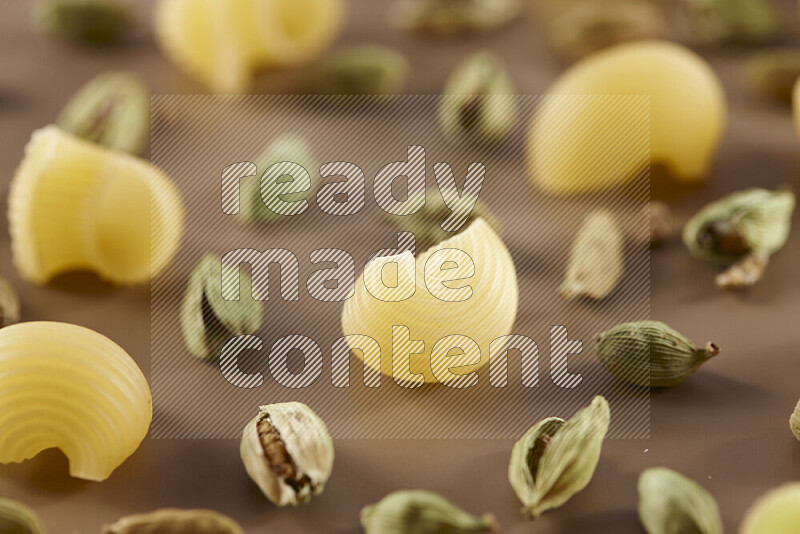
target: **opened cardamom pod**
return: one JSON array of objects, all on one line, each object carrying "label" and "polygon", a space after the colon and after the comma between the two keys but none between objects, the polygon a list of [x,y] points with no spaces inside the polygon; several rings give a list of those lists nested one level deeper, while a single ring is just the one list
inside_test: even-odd
[{"label": "opened cardamom pod", "polygon": [[679,384],[691,374],[702,364],[720,352],[719,346],[709,342],[704,348],[697,347],[681,334],[662,322],[648,320],[621,324],[599,335],[596,341],[596,351],[601,364],[616,377],[626,382],[645,387],[669,387]]},{"label": "opened cardamom pod", "polygon": [[758,500],[754,504],[747,512],[740,530],[740,534],[797,534],[800,530],[800,483],[796,482],[786,484],[768,492]]},{"label": "opened cardamom pod", "polygon": [[308,92],[313,94],[334,95],[392,95],[400,91],[408,75],[409,65],[404,55],[395,49],[380,45],[360,45],[339,50],[321,61],[311,72],[306,82]]},{"label": "opened cardamom pod", "polygon": [[107,43],[118,39],[128,30],[132,23],[132,15],[126,4],[119,0],[38,0],[34,7],[33,16],[35,25],[43,31],[54,36],[92,44],[98,44]]},{"label": "opened cardamom pod", "polygon": [[790,191],[771,191],[764,189],[754,188],[731,194],[707,205],[691,218],[683,229],[683,241],[691,253],[697,258],[724,266],[729,269],[717,276],[716,285],[725,288],[736,288],[754,285],[762,276],[770,256],[782,248],[788,239],[795,202],[795,195]]},{"label": "opened cardamom pod", "polygon": [[505,137],[513,126],[516,118],[516,103],[514,95],[515,89],[504,66],[493,54],[483,51],[472,55],[458,64],[446,82],[438,108],[438,118],[445,135],[452,141],[470,140],[484,142],[498,141]]},{"label": "opened cardamom pod", "polygon": [[[254,162],[258,170],[257,175],[242,181],[240,211],[242,220],[265,222],[300,213],[308,206],[301,202],[313,187],[312,178],[318,175],[314,158],[308,145],[304,139],[295,135],[284,135],[271,142]],[[285,182],[280,179],[289,174],[292,178],[291,182]],[[286,209],[286,203],[292,203],[290,208]]]},{"label": "opened cardamom pod", "polygon": [[390,16],[395,26],[405,30],[416,31],[441,36],[448,36],[466,33],[490,31],[507,25],[521,14],[523,5],[521,0],[400,0],[394,4]]},{"label": "opened cardamom pod", "polygon": [[432,492],[420,490],[407,490],[391,493],[378,502],[363,508],[361,512],[361,523],[365,534],[438,534],[442,533],[457,534],[488,532],[497,532],[497,526],[493,516],[489,514],[477,517],[462,510],[444,498]]},{"label": "opened cardamom pod", "polygon": [[792,91],[795,84],[800,77],[800,48],[783,48],[762,51],[755,53],[748,59],[745,70],[746,78],[753,93],[764,98],[774,100],[790,106],[792,102]]},{"label": "opened cardamom pod", "polygon": [[610,420],[609,403],[601,396],[596,396],[589,405],[578,412],[570,419],[566,421],[556,417],[547,418],[534,426],[514,445],[509,466],[508,476],[512,487],[523,505],[523,512],[532,517],[536,517],[547,510],[559,507],[588,485],[596,468]]},{"label": "opened cardamom pod", "polygon": [[312,496],[322,492],[332,470],[334,458],[334,449],[332,440],[323,421],[307,405],[297,402],[290,402],[260,406],[258,415],[250,421],[243,431],[240,447],[240,453],[247,473],[270,501],[279,506],[295,505],[308,502]]},{"label": "opened cardamom pod", "polygon": [[0,498],[0,532],[4,534],[46,534],[46,530],[35,511],[29,507],[19,502],[10,499]]},{"label": "opened cardamom pod", "polygon": [[0,277],[0,328],[4,327],[17,322],[20,320],[20,304],[18,296],[12,285],[6,280]]},{"label": "opened cardamom pod", "polygon": [[148,86],[137,75],[126,72],[109,72],[97,76],[84,85],[72,98],[63,109],[56,122],[61,129],[82,138],[107,147],[139,155],[149,137],[150,125],[150,98]]},{"label": "opened cardamom pod", "polygon": [[102,534],[243,534],[242,528],[232,519],[215,511],[199,509],[190,510],[167,508],[147,513],[126,516],[113,523],[103,527]]},{"label": "opened cardamom pod", "polygon": [[682,0],[679,4],[679,24],[688,38],[696,44],[719,46],[727,44],[758,44],[775,40],[782,32],[780,17],[774,6],[767,0]]},{"label": "opened cardamom pod", "polygon": [[624,271],[624,237],[615,217],[608,210],[598,209],[589,214],[579,230],[571,249],[564,281],[559,290],[565,298],[588,297],[594,299],[602,299],[609,295],[616,287]]},{"label": "opened cardamom pod", "polygon": [[798,440],[800,440],[800,401],[799,400],[790,418],[790,427],[793,433]]},{"label": "opened cardamom pod", "polygon": [[184,340],[191,354],[200,358],[217,358],[223,345],[231,338],[245,334],[253,334],[262,324],[262,304],[251,296],[251,280],[243,271],[238,278],[226,279],[225,284],[240,284],[239,300],[224,300],[223,295],[223,284],[221,259],[212,255],[206,255],[197,264],[190,277],[181,307],[180,321]]},{"label": "opened cardamom pod", "polygon": [[675,534],[682,533],[705,534],[722,534],[723,530],[722,522],[716,501],[705,489],[693,481],[672,470],[662,467],[647,469],[640,475],[638,483],[639,502],[638,511],[641,522],[648,534]]}]

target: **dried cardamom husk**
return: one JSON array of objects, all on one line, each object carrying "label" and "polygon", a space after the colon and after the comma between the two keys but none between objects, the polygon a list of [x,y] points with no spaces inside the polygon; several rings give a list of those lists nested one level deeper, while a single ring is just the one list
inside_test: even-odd
[{"label": "dried cardamom husk", "polygon": [[104,146],[138,155],[149,138],[150,126],[150,99],[149,90],[145,82],[136,75],[128,72],[108,72],[97,76],[84,85],[72,98],[63,109],[56,122],[61,129],[82,138]]},{"label": "dried cardamom husk", "polygon": [[717,276],[716,284],[724,288],[736,288],[754,285],[761,277],[770,256],[782,248],[788,238],[795,204],[795,195],[789,191],[771,191],[764,189],[754,188],[728,195],[704,207],[684,227],[683,240],[690,252],[697,258],[725,266],[729,269]]},{"label": "dried cardamom husk", "polygon": [[0,533],[7,534],[46,534],[46,530],[35,511],[29,507],[19,502],[10,499],[0,498]]},{"label": "dried cardamom husk", "polygon": [[243,534],[242,528],[232,519],[215,511],[199,509],[190,510],[166,508],[147,513],[126,516],[113,523],[103,527],[102,534]]},{"label": "dried cardamom husk", "polygon": [[[271,142],[254,162],[258,169],[256,177],[249,177],[242,182],[241,192],[240,213],[242,220],[266,222],[282,218],[282,214],[270,209],[271,199],[278,195],[284,202],[295,202],[307,198],[308,192],[292,193],[281,193],[280,176],[293,175],[292,186],[307,185],[309,189],[313,188],[312,179],[319,175],[316,168],[316,162],[306,141],[301,137],[287,133]],[[308,171],[309,184],[296,184],[300,179],[294,165],[299,165]],[[263,175],[269,171],[268,177]]]},{"label": "dried cardamom husk", "polygon": [[697,347],[681,334],[662,322],[648,320],[620,324],[599,335],[596,340],[596,350],[599,360],[606,369],[621,380],[643,387],[668,387],[676,385],[684,380],[702,364],[720,352],[720,347],[710,342],[703,347]]},{"label": "dried cardamom husk", "polygon": [[451,141],[467,141],[492,142],[502,140],[509,132],[516,121],[516,103],[514,95],[515,89],[507,72],[501,61],[492,54],[484,51],[475,53],[458,64],[446,82],[438,107],[438,119],[445,134]]},{"label": "dried cardamom husk", "polygon": [[792,91],[795,84],[800,78],[800,48],[785,48],[760,51],[752,55],[747,61],[745,70],[746,78],[753,93],[764,98],[774,100],[790,106],[792,102]]},{"label": "dried cardamom husk", "polygon": [[38,0],[34,6],[33,15],[34,25],[46,33],[54,36],[92,44],[103,44],[117,40],[121,37],[130,29],[133,19],[132,14],[127,4],[120,0]]},{"label": "dried cardamom husk", "polygon": [[[418,212],[403,216],[393,215],[387,215],[386,219],[397,226],[399,230],[413,233],[415,237],[415,247],[417,253],[421,253],[433,246],[438,244],[464,230],[476,219],[482,218],[491,226],[494,231],[499,233],[501,225],[498,219],[493,215],[482,201],[476,199],[466,192],[459,197],[458,192],[449,189],[430,188],[418,194],[424,198],[424,207]],[[460,226],[452,231],[445,230],[442,225],[449,218],[461,221]],[[413,203],[413,196],[408,200]],[[466,211],[472,206],[471,212]]]},{"label": "dried cardamom husk", "polygon": [[390,95],[398,93],[404,84],[409,73],[409,63],[402,53],[392,48],[380,45],[359,45],[342,49],[325,58],[311,71],[306,83],[308,92],[315,94],[332,95]]},{"label": "dried cardamom husk", "polygon": [[664,14],[660,8],[649,0],[555,0],[552,4],[558,4],[549,10],[545,27],[547,39],[551,48],[566,60],[575,61],[604,48],[629,41],[661,38],[666,32],[666,22]]},{"label": "dried cardamom husk", "polygon": [[20,320],[20,304],[18,296],[12,285],[6,280],[0,277],[0,328],[16,323]]},{"label": "dried cardamom husk", "polygon": [[571,249],[564,281],[560,288],[561,294],[566,298],[586,297],[594,299],[602,299],[609,295],[616,287],[623,274],[624,268],[624,236],[613,214],[603,209],[597,209],[590,213],[579,230]]},{"label": "dried cardamom husk", "polygon": [[786,484],[770,491],[756,501],[746,514],[739,534],[797,534],[800,530],[800,483],[795,482]]},{"label": "dried cardamom husk", "polygon": [[641,474],[638,483],[639,502],[638,509],[640,520],[648,534],[678,534],[682,533],[703,534],[722,534],[723,530],[722,522],[716,501],[706,490],[695,482],[672,470],[662,467],[647,469]]},{"label": "dried cardamom husk", "polygon": [[[254,333],[262,324],[262,304],[252,298],[250,278],[244,272],[239,273],[239,278],[227,279],[223,281],[221,259],[212,255],[206,255],[196,265],[190,277],[181,307],[180,321],[185,342],[191,354],[200,358],[217,358],[223,345],[232,338],[241,335]],[[224,300],[223,295],[223,284],[232,285],[239,283],[239,300]]]},{"label": "dried cardamom husk", "polygon": [[289,402],[260,406],[258,415],[249,422],[243,432],[240,447],[240,453],[247,473],[270,501],[279,506],[295,505],[308,502],[312,496],[322,492],[332,470],[334,458],[333,442],[323,421],[307,405],[297,402]]},{"label": "dried cardamom husk", "polygon": [[731,44],[759,44],[775,40],[783,32],[779,14],[769,0],[681,0],[679,7],[679,23],[690,40],[697,44],[716,46]]},{"label": "dried cardamom husk", "polygon": [[521,14],[523,6],[522,0],[399,0],[394,5],[390,15],[392,23],[401,29],[420,32],[444,37],[468,33],[491,31],[507,25]]},{"label": "dried cardamom husk", "polygon": [[365,534],[461,534],[487,532],[497,532],[497,525],[493,516],[489,514],[478,517],[472,515],[457,507],[444,498],[432,492],[420,490],[407,490],[391,493],[378,502],[363,508],[361,512],[361,523]]},{"label": "dried cardamom husk", "polygon": [[530,429],[513,447],[508,475],[512,487],[523,505],[523,512],[534,518],[547,510],[559,507],[589,484],[596,467],[610,420],[610,413],[607,401],[601,396],[596,396],[588,407],[582,409],[567,421],[554,417],[543,420]]},{"label": "dried cardamom husk", "polygon": [[794,410],[790,418],[790,427],[792,432],[799,441],[800,439],[800,400]]}]

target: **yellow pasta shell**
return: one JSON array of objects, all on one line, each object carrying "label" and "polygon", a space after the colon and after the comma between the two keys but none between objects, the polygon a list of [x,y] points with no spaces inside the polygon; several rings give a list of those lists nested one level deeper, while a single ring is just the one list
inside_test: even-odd
[{"label": "yellow pasta shell", "polygon": [[[398,270],[410,275],[405,266],[410,264],[415,271],[415,284],[412,297],[396,302],[387,302],[373,296],[366,288],[364,272],[356,282],[353,296],[345,304],[342,317],[342,328],[345,335],[355,334],[372,337],[381,347],[381,364],[367,358],[367,364],[386,375],[392,375],[392,329],[395,324],[408,327],[411,339],[425,341],[424,352],[410,355],[410,368],[413,373],[423,373],[425,383],[438,381],[431,368],[431,350],[440,339],[453,335],[467,336],[475,341],[480,349],[480,363],[461,366],[454,374],[464,375],[488,363],[490,343],[495,339],[510,334],[516,316],[518,301],[518,288],[515,268],[510,254],[500,238],[483,219],[479,218],[462,232],[424,252],[414,259],[410,252],[380,259],[379,262],[398,262]],[[425,279],[426,264],[433,254],[442,251],[455,251],[466,253],[474,265],[474,274],[460,283],[446,283],[447,287],[461,287],[467,284],[472,288],[471,297],[457,302],[443,300],[432,293],[429,288],[438,286],[434,276],[433,284],[429,273],[427,287]],[[381,277],[381,269],[373,270],[367,267],[367,282],[372,277]],[[395,279],[388,281],[387,285],[398,284]],[[363,358],[361,350],[354,350],[355,354]]]},{"label": "yellow pasta shell", "polygon": [[0,329],[0,463],[20,462],[33,457],[43,450],[55,447],[61,450],[69,460],[71,476],[88,480],[103,481],[138,448],[148,431],[152,415],[152,404],[149,386],[138,366],[124,350],[105,336],[84,327],[58,322],[26,322]]},{"label": "yellow pasta shell", "polygon": [[183,231],[184,213],[179,193],[167,176],[144,160],[79,139],[52,125],[33,133],[10,187],[8,215],[14,264],[25,278],[36,283],[45,283],[58,274],[70,270],[87,269],[114,283],[129,284],[145,282],[165,267],[177,251]]},{"label": "yellow pasta shell", "polygon": [[341,0],[161,0],[156,10],[155,29],[160,46],[171,61],[212,89],[221,93],[237,93],[246,91],[255,71],[266,66],[297,64],[312,59],[328,46],[341,28],[345,3]]}]

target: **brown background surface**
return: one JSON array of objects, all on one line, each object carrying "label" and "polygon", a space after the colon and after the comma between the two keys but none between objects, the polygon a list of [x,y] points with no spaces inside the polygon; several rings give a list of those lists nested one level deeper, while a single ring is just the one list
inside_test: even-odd
[{"label": "brown background surface", "polygon": [[[70,480],[61,454],[51,450],[23,464],[0,466],[0,495],[22,500],[40,511],[52,532],[97,532],[101,524],[125,514],[166,506],[215,508],[236,518],[250,532],[358,532],[358,510],[394,489],[423,488],[440,492],[470,512],[494,512],[505,532],[576,533],[641,533],[636,514],[636,479],[644,467],[669,466],[699,481],[718,498],[728,532],[736,531],[745,508],[768,488],[800,477],[800,445],[789,433],[787,419],[800,393],[800,332],[798,328],[800,246],[796,231],[787,246],[775,257],[764,281],[751,291],[739,294],[723,293],[713,288],[714,269],[693,261],[677,242],[652,255],[652,317],[666,321],[697,341],[714,338],[724,353],[677,389],[652,394],[649,440],[608,440],[592,483],[564,506],[529,525],[518,513],[519,505],[505,477],[512,440],[337,440],[334,472],[325,492],[309,506],[280,510],[267,503],[243,473],[235,440],[149,440],[103,484]],[[4,195],[31,131],[52,121],[67,98],[93,74],[109,69],[132,69],[146,77],[156,93],[194,93],[202,90],[173,69],[161,56],[145,24],[141,33],[123,46],[100,50],[78,48],[36,36],[27,25],[29,2],[5,2],[0,28],[0,182]],[[708,187],[673,203],[681,222],[705,202],[727,192],[748,186],[800,185],[798,146],[787,110],[756,101],[745,92],[741,76],[741,49],[706,53],[725,84],[732,112],[724,143]],[[521,94],[542,93],[562,67],[524,20],[505,31],[475,40],[446,42],[419,39],[387,29],[384,1],[354,0],[350,6],[348,27],[337,44],[377,41],[394,44],[411,56],[414,68],[408,93],[438,93],[451,64],[476,48],[494,49],[508,64]],[[7,232],[0,235],[0,275],[10,278],[21,290],[25,320],[60,320],[88,326],[116,340],[147,371],[149,364],[149,288],[112,289],[80,276],[65,277],[44,288],[23,283],[11,267]],[[287,72],[263,77],[260,90],[283,93],[291,89],[295,73]],[[793,2],[785,2],[787,20],[797,20]],[[140,6],[146,17],[150,2]]]}]

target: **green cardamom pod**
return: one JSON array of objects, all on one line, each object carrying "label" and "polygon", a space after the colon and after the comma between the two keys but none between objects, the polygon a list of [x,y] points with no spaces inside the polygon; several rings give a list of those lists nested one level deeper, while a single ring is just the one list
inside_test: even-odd
[{"label": "green cardamom pod", "polygon": [[554,417],[548,418],[533,426],[513,447],[508,475],[512,487],[523,505],[523,512],[532,517],[537,517],[543,512],[560,506],[588,485],[596,468],[610,420],[609,404],[602,396],[596,396],[588,407],[582,409],[567,421]]},{"label": "green cardamom pod", "polygon": [[130,9],[125,2],[118,0],[38,0],[34,7],[33,16],[34,24],[44,32],[54,36],[92,44],[102,44],[114,41],[123,36],[131,27],[133,18]]},{"label": "green cardamom pod", "polygon": [[20,304],[18,296],[12,285],[6,280],[0,277],[0,328],[4,327],[17,322],[20,320]]},{"label": "green cardamom pod", "polygon": [[[191,354],[200,358],[215,358],[224,344],[233,337],[246,334],[253,334],[262,324],[262,307],[260,302],[251,297],[251,279],[243,272],[236,278],[223,280],[221,259],[212,255],[206,255],[197,264],[190,277],[181,307],[180,321],[185,342]],[[227,288],[240,282],[239,293],[239,300],[224,300],[223,295],[223,282]]]},{"label": "green cardamom pod", "polygon": [[462,534],[488,532],[497,532],[497,526],[493,517],[489,514],[479,517],[474,516],[460,509],[444,498],[432,492],[420,490],[408,490],[391,493],[378,502],[363,508],[361,512],[361,523],[365,534]]},{"label": "green cardamom pod", "polygon": [[740,534],[797,534],[800,530],[800,483],[796,482],[786,484],[770,491],[762,497],[750,508],[746,514],[740,530]]},{"label": "green cardamom pod", "polygon": [[232,519],[215,511],[198,509],[194,510],[173,509],[167,508],[147,513],[127,516],[110,525],[105,525],[102,530],[102,534],[243,534],[242,528]]},{"label": "green cardamom pod", "polygon": [[135,154],[140,153],[149,137],[150,125],[150,99],[148,86],[137,75],[126,72],[108,72],[93,78],[76,93],[63,109],[56,122],[60,128],[79,137],[107,147]]},{"label": "green cardamom pod", "polygon": [[700,365],[720,352],[719,346],[709,342],[704,348],[697,347],[681,334],[662,322],[646,320],[621,324],[599,335],[596,341],[596,351],[601,364],[616,377],[626,382],[643,387],[669,387],[679,384],[697,369]]},{"label": "green cardamom pod", "polygon": [[438,118],[445,135],[452,141],[460,141],[464,140],[486,142],[499,141],[507,135],[515,123],[516,115],[515,89],[507,72],[501,61],[492,54],[484,51],[475,53],[458,64],[446,82],[438,107]]},{"label": "green cardamom pod", "polygon": [[395,26],[405,30],[420,32],[444,37],[459,34],[490,31],[509,24],[521,14],[523,5],[521,0],[399,0],[390,15]]},{"label": "green cardamom pod", "polygon": [[0,498],[0,533],[7,534],[46,534],[46,530],[35,511],[21,503],[10,499]]},{"label": "green cardamom pod", "polygon": [[[413,233],[415,237],[415,247],[418,254],[466,229],[473,221],[482,218],[499,234],[501,226],[499,220],[491,213],[485,204],[466,193],[459,197],[458,192],[449,189],[430,188],[418,194],[424,201],[424,207],[415,213],[403,216],[393,215],[386,215],[386,220],[395,224],[400,230]],[[461,225],[452,232],[445,230],[441,225],[449,218],[457,218],[462,221]],[[414,204],[418,195],[412,195],[409,199],[409,204]],[[468,214],[464,213],[471,205],[472,209]]]},{"label": "green cardamom pod", "polygon": [[793,433],[798,440],[800,440],[800,400],[794,410],[790,418],[790,427]]},{"label": "green cardamom pod", "polygon": [[306,83],[308,92],[313,94],[334,95],[393,95],[400,91],[406,80],[409,70],[409,63],[403,54],[392,48],[380,45],[362,45],[346,48],[336,52],[325,59],[311,71]]},{"label": "green cardamom pod", "polygon": [[723,530],[722,522],[716,501],[706,490],[695,482],[672,470],[663,467],[647,469],[641,474],[638,483],[639,503],[638,510],[641,523],[648,534],[722,534]]},{"label": "green cardamom pod", "polygon": [[[257,166],[257,176],[249,177],[242,181],[240,213],[243,221],[270,221],[282,218],[281,215],[291,215],[295,213],[279,213],[276,201],[295,202],[297,207],[301,207],[300,201],[307,197],[308,191],[313,188],[312,179],[319,176],[314,158],[308,145],[304,139],[295,135],[284,135],[271,142],[254,162]],[[294,176],[291,186],[296,190],[305,188],[305,192],[291,193],[282,192],[283,184],[280,177],[290,175]],[[300,165],[309,174],[299,177],[302,173],[295,165]],[[305,177],[309,178],[309,183],[300,183]]]},{"label": "green cardamom pod", "polygon": [[666,19],[659,7],[649,0],[556,0],[551,2],[558,5],[552,8],[545,27],[548,43],[559,55],[570,61],[576,61],[604,48],[629,41],[661,38],[666,32]]},{"label": "green cardamom pod", "polygon": [[758,44],[775,40],[783,30],[778,12],[768,0],[682,0],[679,12],[680,25],[691,40],[697,44],[719,46],[727,44]]},{"label": "green cardamom pod", "polygon": [[747,60],[745,72],[747,80],[753,93],[764,98],[775,100],[790,106],[792,102],[792,91],[795,84],[800,77],[800,48],[782,48],[762,51],[754,54]]},{"label": "green cardamom pod", "polygon": [[624,272],[624,236],[613,214],[603,209],[597,209],[589,214],[579,230],[571,249],[566,271],[565,279],[560,288],[561,294],[566,298],[586,297],[597,300],[605,298],[615,289]]},{"label": "green cardamom pod", "polygon": [[730,268],[716,278],[717,285],[724,288],[735,288],[753,285],[760,279],[770,256],[782,248],[787,241],[791,225],[791,218],[795,205],[795,195],[789,191],[770,191],[765,189],[753,188],[728,195],[703,207],[684,227],[683,240],[690,252],[699,259],[715,263]]}]

